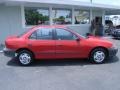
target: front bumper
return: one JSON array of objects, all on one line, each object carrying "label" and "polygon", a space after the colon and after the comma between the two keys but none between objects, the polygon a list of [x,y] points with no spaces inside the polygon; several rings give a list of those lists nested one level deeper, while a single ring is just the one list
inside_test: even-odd
[{"label": "front bumper", "polygon": [[15,57],[15,53],[16,55],[15,51],[7,48],[3,48],[5,49],[3,51],[5,56],[10,57]]},{"label": "front bumper", "polygon": [[116,56],[116,55],[118,51],[118,49],[116,48],[110,48],[109,51],[109,57],[113,57]]}]

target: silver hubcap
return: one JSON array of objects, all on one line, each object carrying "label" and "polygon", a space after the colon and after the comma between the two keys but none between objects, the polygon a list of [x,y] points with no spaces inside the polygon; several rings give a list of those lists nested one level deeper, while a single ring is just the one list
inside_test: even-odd
[{"label": "silver hubcap", "polygon": [[105,57],[105,53],[102,51],[99,51],[95,52],[94,56],[94,60],[99,63],[103,61],[104,61]]},{"label": "silver hubcap", "polygon": [[22,53],[21,55],[20,53],[19,59],[22,64],[26,65],[30,63],[31,59],[30,55],[26,53]]}]

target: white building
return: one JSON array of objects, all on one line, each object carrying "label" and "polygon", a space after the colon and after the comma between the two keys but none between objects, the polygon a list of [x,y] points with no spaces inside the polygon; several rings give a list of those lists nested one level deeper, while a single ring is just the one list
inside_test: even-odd
[{"label": "white building", "polygon": [[114,0],[106,0],[106,2],[103,2],[104,0],[63,0],[0,0],[0,31],[1,29],[0,36],[0,42],[4,42],[5,38],[10,35],[14,35],[18,34],[31,27],[32,26],[40,24],[44,25],[45,24],[49,25],[58,24],[67,25],[73,29],[81,34],[85,34],[90,31],[90,29],[91,21],[97,17],[101,17],[103,25],[105,24],[105,15],[108,14],[106,15],[117,13],[119,13],[120,7],[119,5],[117,5],[119,1],[118,1],[114,3],[109,3]]}]

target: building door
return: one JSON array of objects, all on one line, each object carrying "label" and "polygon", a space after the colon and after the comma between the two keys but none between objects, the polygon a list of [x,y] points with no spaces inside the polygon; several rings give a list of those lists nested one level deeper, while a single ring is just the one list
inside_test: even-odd
[{"label": "building door", "polygon": [[101,16],[96,16],[95,19],[94,18],[92,25],[93,23],[92,27],[93,25],[93,31],[94,29],[93,33],[94,35],[99,36],[103,36],[103,31],[102,18]]},{"label": "building door", "polygon": [[102,24],[102,17],[98,16],[96,16],[95,19],[95,23],[98,24]]}]

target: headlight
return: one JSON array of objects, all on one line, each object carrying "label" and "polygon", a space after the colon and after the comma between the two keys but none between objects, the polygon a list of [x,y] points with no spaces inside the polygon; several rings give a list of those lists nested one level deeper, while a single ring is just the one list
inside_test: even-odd
[{"label": "headlight", "polygon": [[10,49],[5,46],[3,49],[4,51],[8,50],[12,50]]}]

